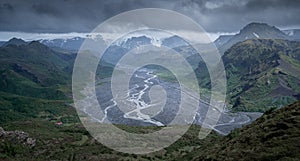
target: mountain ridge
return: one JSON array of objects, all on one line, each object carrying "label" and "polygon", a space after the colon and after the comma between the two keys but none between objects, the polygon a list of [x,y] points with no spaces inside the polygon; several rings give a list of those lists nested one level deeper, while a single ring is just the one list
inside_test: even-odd
[{"label": "mountain ridge", "polygon": [[17,45],[15,46],[25,45],[28,43],[26,42],[22,39],[14,37],[12,38],[8,41],[3,43],[1,47],[4,47],[10,45]]},{"label": "mountain ridge", "polygon": [[232,36],[226,41],[220,44],[219,46],[215,40],[215,43],[219,49],[221,53],[223,53],[233,45],[239,42],[241,42],[248,39],[283,39],[290,40],[291,38],[283,32],[274,26],[271,26],[265,23],[252,22],[243,27],[238,33]]}]

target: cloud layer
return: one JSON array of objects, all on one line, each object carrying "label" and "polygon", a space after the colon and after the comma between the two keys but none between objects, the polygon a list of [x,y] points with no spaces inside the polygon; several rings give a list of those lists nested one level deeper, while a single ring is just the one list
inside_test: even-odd
[{"label": "cloud layer", "polygon": [[112,0],[114,1],[91,0],[87,1],[83,0],[54,0],[50,1],[44,0],[2,0],[0,3],[0,31],[12,31],[37,33],[54,33],[77,32],[89,32],[100,23],[109,18],[122,12],[134,9],[143,8],[163,8],[177,11],[190,17],[196,21],[209,32],[235,32],[247,24],[254,21],[259,22],[265,22],[283,28],[296,28],[300,26],[300,11],[300,1],[294,0],[225,0],[227,1],[219,0],[163,0]]}]

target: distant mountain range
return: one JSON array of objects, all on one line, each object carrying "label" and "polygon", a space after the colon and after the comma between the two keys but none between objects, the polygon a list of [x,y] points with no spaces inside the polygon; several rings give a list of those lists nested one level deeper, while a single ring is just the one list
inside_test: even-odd
[{"label": "distant mountain range", "polygon": [[56,48],[60,48],[68,50],[76,51],[79,50],[80,46],[81,46],[85,39],[80,37],[73,37],[75,38],[65,39],[58,39],[48,40],[46,39],[40,40],[41,43],[49,47]]},{"label": "distant mountain range", "polygon": [[[222,54],[233,45],[240,42],[250,39],[280,39],[293,40],[298,41],[300,37],[300,29],[280,30],[274,26],[271,26],[265,23],[258,23],[254,22],[247,25],[240,30],[238,34],[232,35],[222,35],[214,41],[215,44]],[[126,50],[131,50],[134,46],[150,44],[157,46],[163,45],[171,48],[175,48],[179,51],[188,49],[189,44],[183,39],[176,35],[169,37],[160,38],[158,39],[151,36],[151,32],[144,35],[136,36],[135,35],[124,37],[114,42],[112,46],[120,48],[124,48]],[[61,51],[61,49],[76,52],[80,47],[84,40],[91,42],[96,44],[94,45],[107,44],[101,35],[96,35],[92,36],[88,35],[85,38],[81,37],[68,38],[64,39],[42,39],[38,41],[47,46],[53,49]],[[5,45],[8,43],[12,43],[16,44],[25,42],[12,42],[15,41],[20,41],[20,39],[15,38],[7,42],[1,42],[0,44]]]},{"label": "distant mountain range", "polygon": [[[222,54],[233,45],[240,42],[250,39],[282,39],[300,41],[300,29],[280,30],[274,26],[271,26],[265,23],[250,23],[240,30],[238,34],[232,35],[222,35],[214,41],[215,44]],[[177,35],[158,39],[153,38],[149,32],[147,35],[143,35],[137,36],[127,37],[123,39],[119,40],[112,45],[115,45],[124,48],[129,49],[136,45],[151,44],[158,46],[163,45],[172,48],[176,48],[184,46],[188,46],[188,43]],[[84,38],[82,37],[77,37],[62,39],[42,39],[38,41],[47,46],[56,49],[61,49],[74,51],[78,51],[84,40],[88,40],[97,44],[107,44],[101,35],[97,35],[95,36],[88,36]],[[4,45],[8,42],[0,42],[0,45]],[[16,38],[11,41],[18,41]]]},{"label": "distant mountain range", "polygon": [[[123,39],[121,39],[113,43],[105,52],[102,58],[104,60],[109,63],[114,64],[116,64],[121,57],[131,50],[137,47],[144,45],[149,45],[151,44],[155,46],[159,46],[163,45],[167,47],[177,49],[188,45],[188,42],[177,36],[173,36],[157,40],[157,39],[152,38],[145,36],[141,36],[137,37],[131,37]],[[186,57],[189,54],[185,54]]]},{"label": "distant mountain range", "polygon": [[[127,49],[131,49],[136,46],[139,45],[154,44],[152,45],[158,46],[163,45],[172,48],[187,45],[187,42],[185,41],[181,38],[175,35],[175,36],[168,37],[159,39],[155,39],[148,35],[143,35],[141,36],[136,36],[128,37],[121,39],[116,42],[115,41],[112,45],[118,46]],[[105,40],[99,35],[97,38],[87,37],[88,38],[77,37],[65,39],[55,39],[51,40],[45,39],[39,40],[41,43],[49,47],[54,48],[61,48],[67,50],[77,51],[85,40],[87,39],[90,41],[97,43],[102,43],[106,44]]]},{"label": "distant mountain range", "polygon": [[288,30],[283,30],[284,33],[289,36],[292,40],[299,41],[300,41],[300,29],[292,29]]},{"label": "distant mountain range", "polygon": [[[297,35],[297,30],[291,30],[283,32],[276,28],[262,23],[251,23],[243,28],[238,34],[229,36],[221,36],[215,42],[220,49],[229,48],[224,52],[223,59],[228,80],[228,103],[233,110],[240,111],[265,111],[274,107],[281,107],[294,101],[300,99],[300,75],[300,55],[299,50],[300,42],[294,41],[290,41],[292,36]],[[30,89],[44,90],[45,88],[60,92],[56,87],[52,88],[53,85],[60,84],[65,84],[70,81],[72,66],[76,56],[75,51],[78,50],[78,45],[84,41],[84,38],[76,38],[63,40],[59,39],[51,41],[45,40],[30,42],[26,42],[20,39],[14,38],[4,43],[0,49],[1,57],[1,62],[0,69],[2,72],[1,78],[4,80],[0,83],[2,91],[17,94],[47,98],[48,94],[42,95],[33,95],[40,92],[30,92]],[[138,36],[136,37],[128,37],[113,43],[104,54],[102,61],[106,64],[105,71],[98,71],[106,76],[112,72],[113,65],[127,52],[137,46],[150,44],[163,45],[173,48],[184,56],[194,68],[199,78],[201,87],[210,88],[210,81],[206,66],[195,50],[188,46],[187,42],[177,36],[168,37],[160,40],[155,40],[147,36]],[[89,39],[96,44],[99,41],[105,43],[101,37]],[[62,98],[62,93],[56,98]],[[50,48],[41,43],[47,44]]]}]

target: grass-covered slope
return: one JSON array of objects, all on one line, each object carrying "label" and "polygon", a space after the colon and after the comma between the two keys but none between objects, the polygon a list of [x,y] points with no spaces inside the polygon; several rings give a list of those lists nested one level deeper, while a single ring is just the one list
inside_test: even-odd
[{"label": "grass-covered slope", "polygon": [[184,160],[247,160],[251,161],[254,160],[280,160],[284,161],[289,160],[300,160],[300,101],[293,104],[275,111],[269,111],[253,123],[242,128],[234,131],[229,135],[207,147],[203,147],[196,150],[187,155]]},{"label": "grass-covered slope", "polygon": [[[293,105],[273,112],[269,111],[261,118],[252,124],[233,132],[229,136],[221,137],[213,133],[203,140],[198,140],[199,126],[193,125],[188,133],[170,147],[154,153],[145,155],[135,155],[116,152],[96,142],[80,124],[75,109],[70,106],[71,100],[67,97],[70,92],[70,71],[75,57],[64,53],[56,52],[34,41],[33,43],[18,45],[10,45],[0,48],[0,79],[0,125],[6,132],[0,131],[0,160],[135,160],[187,160],[196,159],[234,160],[243,159],[260,160],[269,158],[273,160],[278,159],[287,160],[293,158],[299,158],[299,114],[299,102]],[[239,44],[225,55],[224,63],[228,73],[230,90],[233,92],[229,94],[233,104],[241,102],[233,108],[239,110],[265,110],[271,108],[261,101],[285,96],[296,99],[299,86],[297,77],[292,75],[298,74],[299,48],[297,43],[280,40],[249,40]],[[154,130],[158,127],[135,127],[123,125],[118,126],[130,132],[144,132]],[[28,133],[29,137],[37,140],[34,147],[16,137],[21,133],[14,130],[20,130]],[[98,72],[109,74],[112,68],[108,63],[106,68],[100,68]],[[60,128],[54,124],[59,120],[65,124]],[[249,107],[251,96],[256,103]],[[283,89],[289,89],[295,93],[290,94],[289,90],[285,93]],[[253,83],[249,88],[244,88],[248,83]],[[249,74],[249,67],[252,68]]]},{"label": "grass-covered slope", "polygon": [[15,71],[10,69],[6,69],[0,73],[0,87],[2,92],[5,92],[24,96],[40,98],[53,99],[65,99],[65,96],[63,92],[56,87],[58,86],[42,86],[35,82],[21,75]]},{"label": "grass-covered slope", "polygon": [[52,50],[46,46],[41,44],[38,42],[31,42],[20,44],[8,43],[8,44],[0,48],[0,124],[11,121],[24,120],[31,118],[38,118],[42,117],[51,119],[60,116],[69,112],[70,105],[71,73],[72,65],[75,57],[71,54],[61,53]]},{"label": "grass-covered slope", "polygon": [[[63,121],[68,123],[61,127],[56,127],[54,122],[42,118],[29,119],[26,121],[14,121],[0,125],[6,131],[17,133],[15,130],[20,130],[28,133],[29,137],[36,140],[34,147],[27,143],[23,143],[14,135],[6,136],[0,135],[0,159],[3,160],[140,160],[144,161],[155,160],[221,160],[295,160],[300,158],[299,154],[300,146],[299,138],[300,134],[299,128],[300,122],[300,101],[291,105],[275,111],[269,111],[259,119],[251,124],[234,131],[229,135],[224,137],[216,135],[213,131],[207,138],[200,140],[198,137],[200,127],[193,125],[183,137],[169,147],[154,153],[143,155],[126,154],[114,151],[104,146],[93,139],[77,120],[73,120],[69,117],[61,117]],[[123,125],[119,125],[120,128],[134,133],[146,133],[157,129],[160,127],[136,127]]]},{"label": "grass-covered slope", "polygon": [[[0,48],[0,124],[15,120],[24,120],[32,118],[45,118],[49,119],[56,118],[63,115],[69,115],[70,104],[72,103],[71,96],[71,81],[74,61],[76,57],[76,54],[66,51],[53,50],[46,46],[36,41],[31,42],[27,42],[17,39],[18,40],[13,39]],[[103,62],[98,71],[97,78],[109,77],[113,70],[109,63]],[[70,115],[75,114],[74,108]],[[19,43],[20,41],[25,43]]]},{"label": "grass-covered slope", "polygon": [[3,71],[9,69],[30,80],[43,86],[49,86],[57,84],[61,84],[66,83],[69,75],[63,70],[69,66],[69,63],[62,58],[60,53],[55,52],[46,46],[41,44],[38,42],[33,41],[28,44],[22,45],[16,46],[18,45],[8,45],[0,48],[0,70]]},{"label": "grass-covered slope", "polygon": [[[126,160],[145,161],[154,160],[158,161],[163,160],[175,160],[183,155],[204,144],[207,144],[220,138],[214,133],[209,136],[206,140],[201,140],[197,138],[200,128],[197,126],[192,126],[188,132],[180,139],[178,141],[167,148],[153,153],[142,155],[128,154],[115,151],[99,143],[92,137],[89,134],[81,124],[77,122],[71,122],[60,127],[56,127],[53,122],[42,119],[30,119],[26,121],[16,121],[1,125],[1,126],[5,131],[10,132],[23,131],[29,135],[27,136],[36,140],[35,145],[31,146],[22,140],[19,139],[13,135],[9,136],[1,136],[1,127],[0,130],[0,160],[39,160],[43,161],[48,160],[106,160]],[[133,133],[145,133],[157,130],[160,128],[158,127],[138,127],[132,126],[120,125],[117,127]],[[65,117],[61,119],[67,120]]]},{"label": "grass-covered slope", "polygon": [[300,43],[298,42],[283,40],[259,39],[252,39],[236,44],[224,54],[223,59],[225,65],[228,82],[228,97],[232,106],[233,110],[240,111],[265,111],[271,108],[281,107],[291,103],[299,99],[300,89],[300,79],[299,75],[300,71]]}]

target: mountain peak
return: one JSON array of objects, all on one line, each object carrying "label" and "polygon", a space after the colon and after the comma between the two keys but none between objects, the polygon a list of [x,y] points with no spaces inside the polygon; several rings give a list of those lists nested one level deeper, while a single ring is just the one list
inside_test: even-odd
[{"label": "mountain peak", "polygon": [[183,46],[187,46],[189,45],[188,42],[179,36],[177,35],[173,35],[173,36],[163,39],[162,44],[162,45],[172,48]]},{"label": "mountain peak", "polygon": [[250,39],[284,39],[289,40],[289,39],[288,35],[287,35],[280,30],[274,26],[271,26],[265,23],[264,23],[253,22],[249,24],[242,28],[238,34],[234,35],[227,40],[223,42],[220,44],[215,43],[220,46],[219,49],[221,52],[222,53],[223,53],[232,46],[237,43],[240,42]]},{"label": "mountain peak", "polygon": [[266,23],[254,22],[252,22],[248,24],[244,27],[246,27],[249,26],[247,27],[254,26],[270,26]]},{"label": "mountain peak", "polygon": [[242,41],[242,39],[246,40],[247,39],[258,39],[256,38],[265,39],[288,39],[288,36],[280,30],[274,26],[271,26],[265,23],[252,22],[240,30],[239,34],[237,34],[237,38],[238,36]]},{"label": "mountain peak", "polygon": [[284,33],[274,26],[271,26],[265,23],[263,23],[253,22],[249,24],[244,27],[240,30],[240,33],[255,32],[262,33],[267,31],[268,32],[273,32],[281,35],[285,35]]},{"label": "mountain peak", "polygon": [[26,45],[28,43],[26,42],[22,39],[21,39],[14,37],[8,41],[6,43],[5,42],[3,46],[14,45],[18,46],[22,45]]},{"label": "mountain peak", "polygon": [[30,41],[32,42],[28,43],[28,47],[33,48],[44,50],[47,51],[45,50],[49,50],[51,49],[47,46],[43,44],[38,41]]}]

